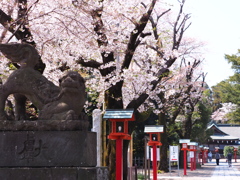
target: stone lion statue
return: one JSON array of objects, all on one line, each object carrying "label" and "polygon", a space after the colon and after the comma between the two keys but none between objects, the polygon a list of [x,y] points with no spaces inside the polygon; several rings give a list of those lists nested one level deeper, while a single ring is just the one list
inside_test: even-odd
[{"label": "stone lion statue", "polygon": [[[84,79],[79,73],[72,71],[68,71],[59,81],[59,86],[55,85],[40,73],[33,68],[36,64],[39,57],[38,53],[31,45],[27,44],[0,44],[0,51],[8,58],[13,62],[19,63],[21,67],[13,72],[8,78],[4,84],[0,84],[0,120],[7,120],[8,118],[5,112],[5,103],[7,99],[10,94],[16,94],[23,95],[35,105],[39,111],[39,120],[76,120],[80,118],[86,98],[85,85]],[[18,102],[16,104],[15,110],[20,110],[25,108],[18,107]]]}]

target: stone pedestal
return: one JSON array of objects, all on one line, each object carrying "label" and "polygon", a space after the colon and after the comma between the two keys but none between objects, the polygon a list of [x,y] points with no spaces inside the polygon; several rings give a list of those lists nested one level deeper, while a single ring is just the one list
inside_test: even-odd
[{"label": "stone pedestal", "polygon": [[26,168],[0,168],[0,179],[3,180],[107,180],[108,175],[108,171],[106,167],[105,168],[101,167],[59,167],[39,168],[28,168],[24,167]]},{"label": "stone pedestal", "polygon": [[41,121],[33,122],[29,121],[19,122],[4,122],[0,122],[0,180],[38,180],[78,180],[82,179],[87,180],[100,180],[107,179],[107,168],[96,167],[97,163],[96,159],[96,133],[82,130],[76,121],[71,122],[57,121],[47,122]]}]

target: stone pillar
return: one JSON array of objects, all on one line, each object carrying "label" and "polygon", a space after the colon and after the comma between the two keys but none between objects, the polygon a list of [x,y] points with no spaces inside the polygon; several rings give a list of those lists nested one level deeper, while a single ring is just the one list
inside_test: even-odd
[{"label": "stone pillar", "polygon": [[93,111],[93,115],[92,113],[93,121],[93,126],[92,131],[97,133],[97,166],[101,166],[103,164],[101,163],[102,157],[102,138],[101,140],[102,134],[102,116],[101,111],[100,109],[96,109],[94,110]]}]

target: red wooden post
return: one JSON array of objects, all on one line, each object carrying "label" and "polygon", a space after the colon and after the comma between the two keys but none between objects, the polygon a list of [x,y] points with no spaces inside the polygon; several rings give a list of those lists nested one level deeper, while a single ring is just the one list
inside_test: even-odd
[{"label": "red wooden post", "polygon": [[208,162],[207,154],[208,150],[206,146],[204,152],[204,157],[205,163],[209,163]]},{"label": "red wooden post", "polygon": [[184,175],[187,175],[187,169],[186,171],[187,167],[187,154],[188,146],[187,148],[188,145],[187,144],[191,141],[188,139],[181,139],[180,138],[179,143],[182,143],[182,149],[180,149],[184,151],[184,156],[183,157],[184,161],[183,159],[184,165]]},{"label": "red wooden post", "polygon": [[236,157],[236,150],[234,153],[235,162],[237,162],[236,159],[237,155]]},{"label": "red wooden post", "polygon": [[238,147],[234,147],[234,157],[236,163],[237,161],[237,155]]},{"label": "red wooden post", "polygon": [[196,147],[195,145],[194,152],[194,170],[196,170]]},{"label": "red wooden post", "polygon": [[153,180],[157,180],[157,147],[155,143],[152,147],[153,147]]},{"label": "red wooden post", "polygon": [[189,149],[190,153],[190,161],[191,171],[193,171],[193,146],[191,142],[188,144],[190,147]]},{"label": "red wooden post", "polygon": [[188,151],[184,150],[184,175],[187,175],[186,169],[187,167],[187,162],[185,161],[187,161],[186,157],[187,159],[187,152]]},{"label": "red wooden post", "polygon": [[189,170],[193,171],[193,158],[190,158],[190,161],[191,169]]},{"label": "red wooden post", "polygon": [[196,164],[196,155],[194,150],[194,152],[193,165],[193,170],[197,169],[195,168]]},{"label": "red wooden post", "polygon": [[190,154],[190,159],[191,167],[191,171],[195,170],[196,156],[196,147],[198,143],[194,142],[191,142],[187,144],[191,147],[189,148]]},{"label": "red wooden post", "polygon": [[117,139],[116,142],[116,180],[122,180],[122,160],[123,162],[122,157],[122,150],[123,140],[121,139]]}]

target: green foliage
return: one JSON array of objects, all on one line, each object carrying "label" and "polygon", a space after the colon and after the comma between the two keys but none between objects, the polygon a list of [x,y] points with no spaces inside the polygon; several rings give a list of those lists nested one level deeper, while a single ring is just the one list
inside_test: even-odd
[{"label": "green foliage", "polygon": [[233,101],[232,96],[233,96],[235,91],[234,92],[234,88],[230,83],[230,82],[226,80],[227,81],[222,81],[215,86],[212,87],[213,92],[213,96],[214,100],[213,103],[215,104],[226,103],[231,101],[232,99]]},{"label": "green foliage", "polygon": [[[193,116],[195,120],[194,120],[192,128],[192,132],[191,139],[197,142],[204,143],[208,139],[211,134],[212,136],[212,132],[208,131],[206,131],[207,126],[211,119],[211,116],[210,118],[213,109],[212,108],[212,95],[210,89],[206,89],[203,93],[202,99],[201,100],[197,105],[197,110],[193,115],[195,116]],[[202,134],[201,135],[201,136],[198,135]]]},{"label": "green foliage", "polygon": [[165,172],[161,170],[158,170],[157,173],[159,174],[163,174]]},{"label": "green foliage", "polygon": [[235,54],[231,55],[227,55],[226,53],[225,58],[226,59],[227,59],[229,63],[233,64],[232,65],[231,67],[234,71],[235,69],[236,75],[237,73],[240,74],[240,49],[237,50],[239,51]]},{"label": "green foliage", "polygon": [[229,123],[236,124],[240,124],[239,118],[240,116],[240,108],[237,108],[235,111],[231,112],[226,115],[226,118],[229,119]]},{"label": "green foliage", "polygon": [[[198,105],[198,115],[196,120],[194,121],[192,129],[192,134],[191,139],[198,142],[202,143],[206,142],[207,138],[211,135],[211,132],[207,131],[206,130],[207,125],[210,121],[211,109],[210,105],[206,103],[200,102]],[[202,134],[201,135],[201,136],[198,135]]]},{"label": "green foliage", "polygon": [[214,103],[215,105],[218,104],[218,108],[220,107],[220,103],[229,103],[229,102],[237,105],[236,111],[234,111],[228,114],[227,117],[227,118],[231,120],[232,123],[240,122],[240,50],[237,50],[239,51],[235,54],[231,55],[225,55],[225,59],[231,64],[231,68],[233,69],[234,73],[234,75],[229,77],[230,78],[226,80],[219,83],[215,86],[212,87],[213,93]]},{"label": "green foliage", "polygon": [[17,70],[16,66],[12,63],[9,63],[8,65],[10,70]]},{"label": "green foliage", "polygon": [[97,92],[92,91],[88,88],[86,88],[86,91],[88,95],[87,96],[87,100],[89,103],[87,108],[86,111],[89,117],[90,116],[93,114],[91,114],[93,110],[97,108],[97,99],[99,95],[99,93]]},{"label": "green foliage", "polygon": [[224,157],[226,157],[229,152],[233,154],[234,150],[235,149],[231,146],[225,146],[223,152]]},{"label": "green foliage", "polygon": [[137,173],[137,179],[140,180],[144,180],[145,179],[144,175],[139,173],[138,175]]}]

